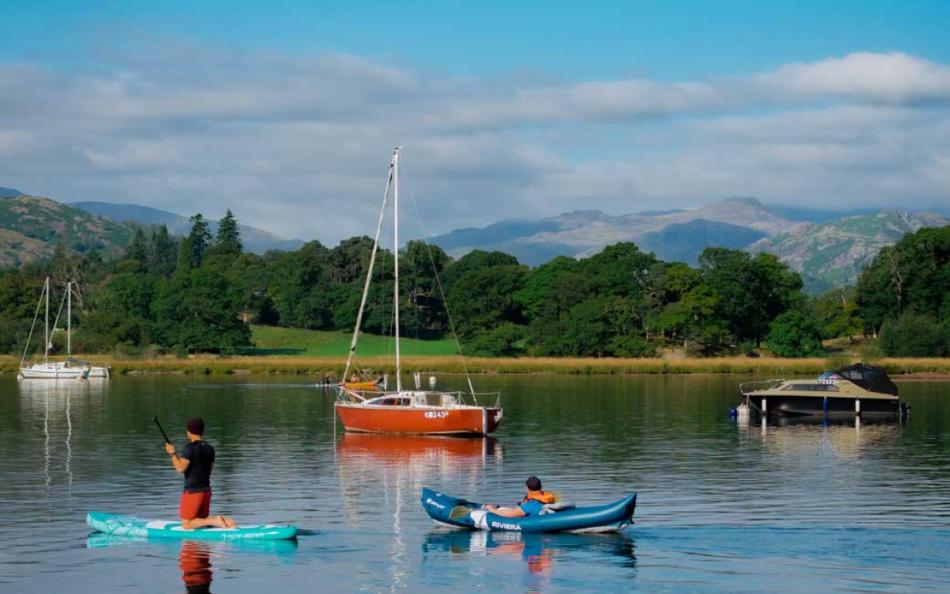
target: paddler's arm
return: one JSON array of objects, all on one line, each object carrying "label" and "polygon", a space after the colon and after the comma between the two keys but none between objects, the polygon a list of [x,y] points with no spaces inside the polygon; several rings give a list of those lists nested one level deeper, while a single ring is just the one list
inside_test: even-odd
[{"label": "paddler's arm", "polygon": [[182,473],[186,470],[190,462],[187,458],[183,458],[177,454],[175,448],[171,443],[165,443],[165,451],[170,455],[172,463],[177,472]]},{"label": "paddler's arm", "polygon": [[493,514],[504,517],[523,517],[527,514],[519,507],[501,507],[494,505],[486,505],[485,508],[493,513]]}]

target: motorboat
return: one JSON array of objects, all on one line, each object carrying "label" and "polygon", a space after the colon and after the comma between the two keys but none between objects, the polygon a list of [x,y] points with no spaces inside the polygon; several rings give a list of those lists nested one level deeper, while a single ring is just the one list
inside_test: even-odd
[{"label": "motorboat", "polygon": [[738,387],[747,411],[762,418],[778,420],[816,418],[835,420],[853,419],[857,417],[864,419],[886,419],[899,417],[907,413],[907,405],[900,400],[897,387],[881,367],[860,363],[832,371],[826,371],[814,379],[774,379],[743,383]]}]

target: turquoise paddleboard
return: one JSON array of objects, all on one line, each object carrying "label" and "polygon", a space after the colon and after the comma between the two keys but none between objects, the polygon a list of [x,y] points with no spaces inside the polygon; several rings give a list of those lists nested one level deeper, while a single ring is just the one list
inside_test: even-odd
[{"label": "turquoise paddleboard", "polygon": [[180,521],[148,520],[130,516],[97,512],[89,512],[86,519],[88,526],[101,533],[123,536],[165,538],[213,540],[229,541],[240,540],[282,540],[296,538],[297,528],[293,526],[279,525],[247,525],[232,529],[217,528],[183,529]]}]

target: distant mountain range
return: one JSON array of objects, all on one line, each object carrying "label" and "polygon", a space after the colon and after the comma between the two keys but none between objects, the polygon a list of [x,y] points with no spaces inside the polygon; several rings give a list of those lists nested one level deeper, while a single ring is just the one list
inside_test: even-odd
[{"label": "distant mountain range", "polygon": [[[131,204],[120,204],[92,201],[70,203],[70,205],[90,213],[110,219],[117,222],[150,225],[166,225],[170,233],[181,236],[187,235],[191,228],[190,219],[178,214],[150,207]],[[287,239],[254,227],[239,224],[239,229],[245,250],[260,254],[273,250],[294,251],[305,243],[296,239]],[[217,221],[209,219],[209,226],[213,235],[217,229]]]},{"label": "distant mountain range", "polygon": [[[51,255],[58,244],[81,253],[95,248],[108,254],[118,253],[128,242],[137,226],[166,224],[171,233],[182,236],[190,231],[190,221],[186,217],[170,212],[143,206],[100,202],[82,202],[66,204],[44,197],[25,195],[17,190],[0,187],[0,267],[19,266]],[[246,250],[256,253],[263,253],[270,250],[295,250],[304,244],[301,240],[286,239],[253,227],[240,225],[241,236]],[[212,234],[216,231],[217,221],[209,221]]]},{"label": "distant mountain range", "polygon": [[460,229],[430,240],[456,257],[475,249],[504,251],[531,265],[538,265],[560,255],[585,257],[600,251],[604,246],[621,241],[632,241],[664,260],[676,260],[694,264],[703,248],[714,246],[774,253],[803,275],[807,289],[813,292],[853,282],[862,268],[884,246],[894,244],[903,234],[923,228],[950,224],[950,219],[938,214],[890,210],[837,212],[805,209],[767,207],[755,198],[731,198],[690,210],[647,211],[613,217],[597,210],[576,211],[540,220],[507,220],[482,228]]},{"label": "distant mountain range", "polygon": [[[432,242],[456,256],[478,249],[503,251],[516,256],[522,263],[538,265],[558,255],[583,257],[597,252],[607,245],[621,241],[647,242],[663,259],[682,259],[692,263],[703,248],[726,241],[733,247],[743,247],[762,237],[774,235],[792,226],[795,222],[774,213],[753,198],[732,198],[691,210],[647,211],[613,217],[598,210],[575,211],[536,221],[517,220],[500,222],[481,229],[463,229],[433,238]],[[742,230],[743,240],[738,243],[728,235],[738,229]]]},{"label": "distant mountain range", "polygon": [[[506,220],[481,228],[459,229],[430,240],[456,258],[474,249],[502,251],[516,256],[521,262],[534,266],[558,256],[586,257],[615,242],[632,241],[664,260],[694,263],[702,249],[713,246],[773,253],[802,275],[808,290],[814,292],[854,282],[862,267],[883,247],[897,242],[904,234],[923,228],[950,225],[950,219],[941,214],[893,210],[836,212],[766,206],[754,198],[731,198],[689,210],[644,211],[615,217],[597,210],[580,210],[538,220]],[[79,252],[95,249],[114,254],[127,244],[137,225],[167,225],[171,233],[184,236],[190,229],[190,219],[175,213],[140,205],[91,202],[65,204],[43,197],[24,195],[17,190],[0,187],[0,266],[18,266],[50,255],[59,243]],[[242,224],[240,230],[246,250],[259,254],[271,250],[296,250],[304,242],[285,238]],[[209,220],[213,233],[218,223]]]}]

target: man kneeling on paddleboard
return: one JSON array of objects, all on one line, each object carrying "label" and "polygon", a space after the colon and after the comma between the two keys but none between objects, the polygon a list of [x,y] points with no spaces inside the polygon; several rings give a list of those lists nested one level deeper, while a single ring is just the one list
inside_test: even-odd
[{"label": "man kneeling on paddleboard", "polygon": [[545,504],[551,504],[556,502],[557,498],[554,494],[542,490],[542,485],[540,479],[535,476],[531,476],[525,481],[526,489],[526,494],[520,505],[513,507],[502,507],[490,504],[483,506],[494,514],[505,517],[523,517],[533,515],[538,515],[542,510]]},{"label": "man kneeling on paddleboard", "polygon": [[165,450],[171,457],[172,464],[177,471],[184,474],[184,491],[180,499],[179,515],[182,521],[182,528],[193,529],[207,527],[234,528],[238,525],[231,519],[221,515],[209,518],[211,495],[210,478],[215,458],[215,449],[202,439],[204,428],[204,421],[199,417],[187,421],[186,430],[189,442],[182,450],[181,454],[177,453],[175,447],[170,443],[165,443]]}]

